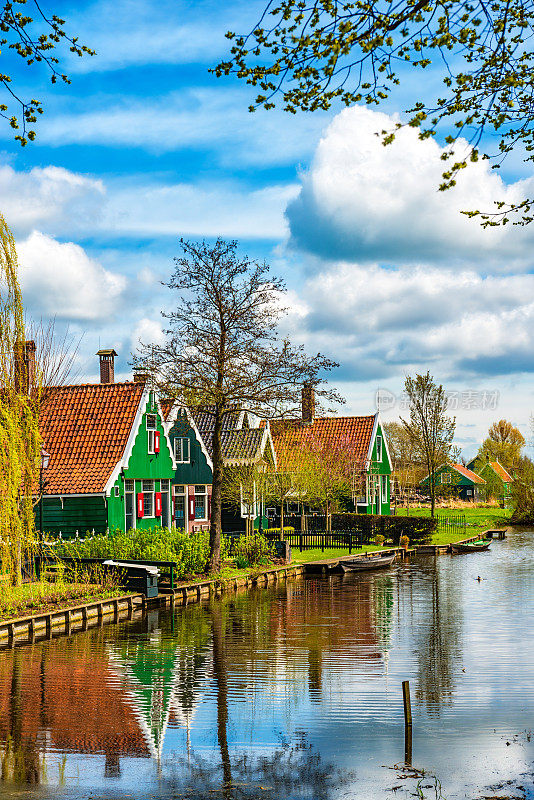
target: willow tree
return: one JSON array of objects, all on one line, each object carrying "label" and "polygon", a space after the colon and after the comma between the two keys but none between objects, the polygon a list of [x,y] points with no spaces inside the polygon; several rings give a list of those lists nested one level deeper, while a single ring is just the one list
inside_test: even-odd
[{"label": "willow tree", "polygon": [[39,476],[41,444],[38,425],[39,402],[40,398],[39,376],[34,374],[28,355],[28,343],[26,343],[22,298],[18,280],[18,265],[14,239],[4,219],[0,215],[0,497],[0,552],[3,572],[9,574],[13,585],[20,585],[22,578],[22,561],[33,552],[35,541],[35,525],[32,496]]},{"label": "willow tree", "polygon": [[169,323],[164,344],[145,343],[135,361],[148,371],[161,394],[177,400],[192,409],[199,408],[211,416],[213,422],[211,447],[213,468],[210,537],[210,559],[206,569],[215,573],[220,567],[220,550],[223,468],[222,434],[226,415],[245,410],[262,417],[300,416],[302,385],[306,382],[315,387],[317,400],[341,400],[337,394],[323,385],[323,373],[338,365],[320,354],[308,355],[302,346],[294,346],[278,332],[278,322],[284,311],[282,303],[285,287],[282,280],[271,275],[267,265],[237,254],[237,242],[218,239],[214,244],[189,242],[182,239],[180,243],[185,257],[175,258],[175,270],[167,286],[176,294],[172,312],[163,314]]}]

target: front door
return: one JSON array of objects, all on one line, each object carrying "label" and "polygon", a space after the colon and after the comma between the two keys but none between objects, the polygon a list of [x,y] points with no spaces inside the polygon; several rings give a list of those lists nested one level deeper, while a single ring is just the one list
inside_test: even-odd
[{"label": "front door", "polygon": [[164,529],[169,527],[169,492],[161,492],[162,505],[162,509],[161,524]]}]

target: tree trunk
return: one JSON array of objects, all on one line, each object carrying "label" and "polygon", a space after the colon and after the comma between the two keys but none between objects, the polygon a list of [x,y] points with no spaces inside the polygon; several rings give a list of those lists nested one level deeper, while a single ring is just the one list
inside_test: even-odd
[{"label": "tree trunk", "polygon": [[223,771],[224,788],[226,797],[232,782],[231,764],[229,752],[227,733],[228,715],[228,675],[222,615],[222,604],[216,600],[212,607],[212,633],[213,655],[213,668],[217,691],[217,733]]},{"label": "tree trunk", "polygon": [[283,497],[281,502],[280,521],[280,532],[281,540],[283,541],[285,537],[284,536],[284,516]]},{"label": "tree trunk", "polygon": [[221,533],[222,499],[223,461],[221,443],[222,419],[222,412],[216,408],[215,417],[215,422],[212,439],[213,461],[213,469],[210,528],[210,557],[207,566],[207,572],[212,573],[220,572],[221,567]]}]

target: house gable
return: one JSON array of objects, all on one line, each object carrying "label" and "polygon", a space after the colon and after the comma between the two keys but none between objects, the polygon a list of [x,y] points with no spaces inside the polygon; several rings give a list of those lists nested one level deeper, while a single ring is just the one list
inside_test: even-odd
[{"label": "house gable", "polygon": [[212,463],[207,450],[193,418],[186,409],[177,406],[168,413],[166,426],[171,447],[174,453],[175,439],[184,438],[189,441],[189,462],[176,462],[173,483],[180,484],[212,484]]}]

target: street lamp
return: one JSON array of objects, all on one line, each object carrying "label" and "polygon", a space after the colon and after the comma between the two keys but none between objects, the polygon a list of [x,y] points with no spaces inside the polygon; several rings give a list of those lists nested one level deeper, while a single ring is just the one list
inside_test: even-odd
[{"label": "street lamp", "polygon": [[44,472],[48,469],[50,456],[42,447],[41,452],[40,470],[39,479],[40,501],[40,516],[39,535],[41,543],[43,539],[43,500],[44,490],[47,484],[47,483],[44,479]]}]

